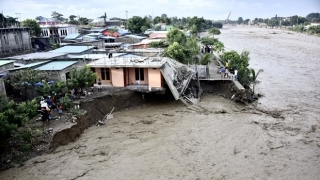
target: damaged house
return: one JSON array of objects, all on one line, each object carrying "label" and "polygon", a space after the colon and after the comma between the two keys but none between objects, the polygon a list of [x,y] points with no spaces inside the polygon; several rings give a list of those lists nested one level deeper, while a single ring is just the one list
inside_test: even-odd
[{"label": "damaged house", "polygon": [[102,83],[102,86],[122,87],[127,89],[145,93],[164,93],[168,87],[176,100],[180,99],[183,103],[190,104],[197,103],[199,97],[200,87],[196,77],[196,71],[193,70],[186,65],[180,63],[170,58],[154,57],[142,57],[126,58],[117,57],[113,58],[103,58],[95,61],[88,64],[94,72],[96,72]]}]

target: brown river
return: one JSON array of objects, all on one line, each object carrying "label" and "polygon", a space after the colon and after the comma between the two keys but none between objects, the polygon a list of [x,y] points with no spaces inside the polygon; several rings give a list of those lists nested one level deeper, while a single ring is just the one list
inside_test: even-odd
[{"label": "brown river", "polygon": [[245,106],[215,95],[205,95],[199,104],[187,107],[179,102],[171,102],[143,107],[114,113],[114,118],[109,120],[105,126],[94,126],[86,130],[79,139],[65,146],[61,146],[51,153],[36,157],[28,161],[24,165],[0,172],[0,179],[31,179],[63,179],[67,180],[104,179],[219,179],[309,179],[320,179],[320,82],[318,74],[320,67],[320,38],[286,31],[252,27],[233,26],[224,28],[218,37],[225,45],[227,50],[250,51],[250,67],[257,69],[265,69],[258,78],[261,82],[257,87],[257,91],[265,95],[259,100],[256,106]]}]

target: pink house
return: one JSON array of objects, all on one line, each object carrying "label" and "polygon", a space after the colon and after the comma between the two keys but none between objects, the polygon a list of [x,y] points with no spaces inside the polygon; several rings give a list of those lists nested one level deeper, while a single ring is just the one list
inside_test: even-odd
[{"label": "pink house", "polygon": [[197,99],[193,100],[192,99],[197,96],[197,92],[190,89],[194,89],[194,85],[188,89],[190,81],[194,81],[194,79],[196,72],[191,68],[186,65],[167,57],[116,57],[114,58],[103,58],[95,61],[88,64],[92,70],[96,72],[98,77],[102,82],[102,86],[108,86],[121,87],[144,93],[149,93],[153,92],[160,93],[165,93],[167,86],[175,99],[179,99],[186,104],[192,104],[198,101]]},{"label": "pink house", "polygon": [[159,90],[163,89],[164,79],[161,73],[160,68],[164,62],[160,59],[141,57],[142,58],[130,57],[125,58],[119,57],[113,58],[105,58],[97,60],[88,64],[101,80],[103,86],[126,87],[143,88],[148,89],[150,92],[152,88],[154,90]]}]

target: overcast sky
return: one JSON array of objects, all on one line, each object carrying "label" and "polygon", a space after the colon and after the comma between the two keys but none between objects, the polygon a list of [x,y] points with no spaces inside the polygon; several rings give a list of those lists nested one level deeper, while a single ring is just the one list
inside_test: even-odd
[{"label": "overcast sky", "polygon": [[269,18],[273,17],[277,14],[278,17],[285,17],[294,15],[305,16],[312,12],[320,12],[320,0],[49,0],[0,0],[0,10],[6,16],[18,17],[16,13],[20,13],[20,21],[29,18],[33,19],[38,16],[51,17],[51,12],[56,11],[64,15],[64,18],[74,15],[94,19],[102,15],[106,12],[108,18],[115,17],[126,18],[126,11],[128,11],[128,18],[135,16],[143,16],[150,15],[154,17],[162,14],[166,14],[170,17],[174,16],[181,17],[195,16],[202,17],[206,19],[222,20],[226,19],[231,10],[230,20],[235,20],[239,17],[243,17],[243,19],[265,18]]}]

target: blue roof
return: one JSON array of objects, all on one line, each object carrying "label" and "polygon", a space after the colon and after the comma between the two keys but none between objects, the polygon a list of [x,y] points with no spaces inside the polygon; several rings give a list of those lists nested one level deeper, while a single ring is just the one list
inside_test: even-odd
[{"label": "blue roof", "polygon": [[83,52],[87,50],[93,49],[95,47],[93,46],[66,46],[50,51],[51,52],[58,52],[73,53],[79,53]]},{"label": "blue roof", "polygon": [[48,62],[50,61],[40,61],[42,62],[38,62],[25,65],[20,67],[9,69],[8,68],[9,71],[14,70],[19,70],[27,68],[31,68],[35,66],[43,64]]},{"label": "blue roof", "polygon": [[62,70],[78,62],[79,61],[53,61],[37,68],[34,69],[36,70],[48,71],[51,70]]},{"label": "blue roof", "polygon": [[16,60],[1,60],[0,58],[0,66],[5,65],[11,63],[12,63]]},{"label": "blue roof", "polygon": [[76,39],[79,35],[80,37],[80,33],[76,33],[74,34],[70,34],[65,37],[64,40],[71,40]]}]

